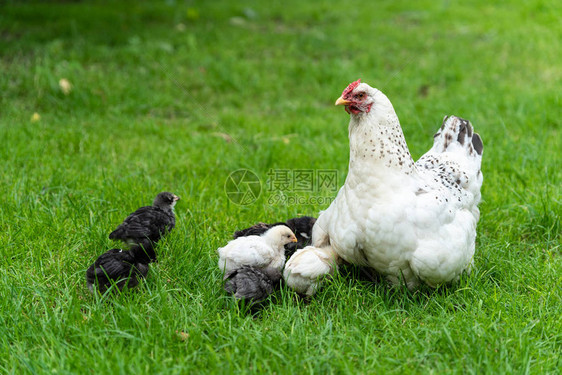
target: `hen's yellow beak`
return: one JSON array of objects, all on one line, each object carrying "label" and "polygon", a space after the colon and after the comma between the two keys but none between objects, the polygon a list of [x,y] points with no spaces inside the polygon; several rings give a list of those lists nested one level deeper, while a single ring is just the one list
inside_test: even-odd
[{"label": "hen's yellow beak", "polygon": [[335,103],[336,107],[338,105],[347,105],[351,104],[351,102],[347,100],[344,99],[343,96],[340,96]]}]

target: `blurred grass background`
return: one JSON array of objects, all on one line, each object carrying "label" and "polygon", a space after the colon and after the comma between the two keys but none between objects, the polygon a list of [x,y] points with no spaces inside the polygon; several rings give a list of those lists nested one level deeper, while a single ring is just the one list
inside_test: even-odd
[{"label": "blurred grass background", "polygon": [[[447,1],[315,2],[216,1],[150,1],[5,2],[0,5],[0,154],[3,170],[0,176],[0,343],[3,353],[0,368],[5,373],[257,372],[298,373],[558,373],[562,348],[560,235],[562,38],[560,1],[453,2]],[[315,215],[328,205],[270,205],[266,182],[269,170],[336,169],[340,186],[344,182],[348,162],[347,115],[332,104],[349,82],[359,78],[386,93],[394,105],[414,159],[428,150],[444,115],[453,114],[470,119],[484,140],[484,181],[475,272],[455,286],[411,293],[359,280],[358,273],[334,278],[308,305],[281,289],[259,313],[251,315],[223,295],[215,252],[236,230],[260,221],[280,221],[300,214]],[[104,300],[87,294],[83,273],[97,256],[113,246],[106,236],[129,212],[148,203],[163,189],[180,195],[177,229],[159,246],[160,259],[139,291]],[[262,194],[254,204],[241,206],[231,203],[223,190],[229,173],[241,168],[252,170],[262,181]],[[70,82],[71,92],[61,90],[60,79]],[[316,193],[328,198],[335,194],[323,191]]]}]

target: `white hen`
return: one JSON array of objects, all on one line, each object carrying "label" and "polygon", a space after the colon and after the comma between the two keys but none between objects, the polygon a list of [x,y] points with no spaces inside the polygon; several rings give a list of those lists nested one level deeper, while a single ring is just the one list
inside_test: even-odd
[{"label": "white hen", "polygon": [[349,263],[370,267],[382,274],[394,285],[404,282],[409,288],[415,288],[422,281],[431,286],[452,281],[471,266],[475,249],[476,226],[479,216],[480,189],[482,184],[481,161],[483,146],[479,135],[474,133],[470,122],[454,116],[445,117],[440,130],[435,134],[433,147],[415,163],[409,152],[396,114],[391,103],[383,93],[358,80],[349,85],[335,104],[344,105],[351,118],[349,125],[350,155],[349,170],[345,183],[328,209],[321,214],[313,229],[312,245],[335,253]]},{"label": "white hen", "polygon": [[260,236],[254,235],[238,238],[229,242],[226,246],[218,249],[219,257],[218,267],[227,275],[233,271],[244,266],[250,266],[267,271],[281,270],[285,263],[285,250],[284,245],[293,242],[298,242],[295,234],[286,226],[279,225],[273,227]]}]

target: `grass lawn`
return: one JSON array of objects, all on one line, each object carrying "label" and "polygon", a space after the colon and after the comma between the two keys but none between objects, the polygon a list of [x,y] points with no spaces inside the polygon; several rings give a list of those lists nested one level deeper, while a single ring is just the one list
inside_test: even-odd
[{"label": "grass lawn", "polygon": [[[172,1],[156,2],[7,2],[0,6],[0,203],[0,373],[278,373],[363,373],[374,374],[437,373],[559,373],[562,366],[562,262],[561,258],[562,114],[562,1],[474,1],[284,2]],[[363,280],[356,269],[337,275],[307,304],[284,287],[253,315],[223,294],[216,252],[235,232],[258,221],[279,221],[302,214],[316,216],[336,193],[325,188],[303,193],[294,185],[284,188],[286,195],[299,200],[294,204],[279,202],[266,182],[271,171],[328,170],[337,175],[339,187],[344,181],[348,163],[347,114],[333,103],[348,83],[359,78],[386,93],[394,105],[414,158],[428,150],[444,115],[454,114],[471,120],[484,141],[484,180],[474,273],[452,286],[413,292]],[[87,292],[84,270],[102,253],[115,246],[106,236],[125,216],[166,189],[183,197],[176,208],[177,228],[158,245],[159,263],[152,266],[146,282],[136,291],[103,299]],[[223,190],[230,172],[248,168],[261,179],[262,193],[253,204],[235,205]],[[72,86],[66,94],[58,82],[64,77]]]}]

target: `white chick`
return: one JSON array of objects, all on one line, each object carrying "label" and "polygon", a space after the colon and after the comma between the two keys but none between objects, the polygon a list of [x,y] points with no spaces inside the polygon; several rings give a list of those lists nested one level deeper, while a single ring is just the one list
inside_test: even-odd
[{"label": "white chick", "polygon": [[320,248],[308,246],[299,250],[288,260],[283,272],[284,279],[288,286],[301,295],[310,296],[316,293],[321,283],[323,277],[327,275],[332,275],[337,265],[336,263],[338,258],[334,250],[329,247]]},{"label": "white chick", "polygon": [[244,237],[240,237],[231,241],[225,246],[218,249],[219,257],[218,267],[227,275],[231,272],[244,266],[251,266],[269,272],[269,270],[281,270],[285,263],[285,245],[297,241],[295,234],[286,226],[281,225],[273,227],[260,236],[254,235]]}]

